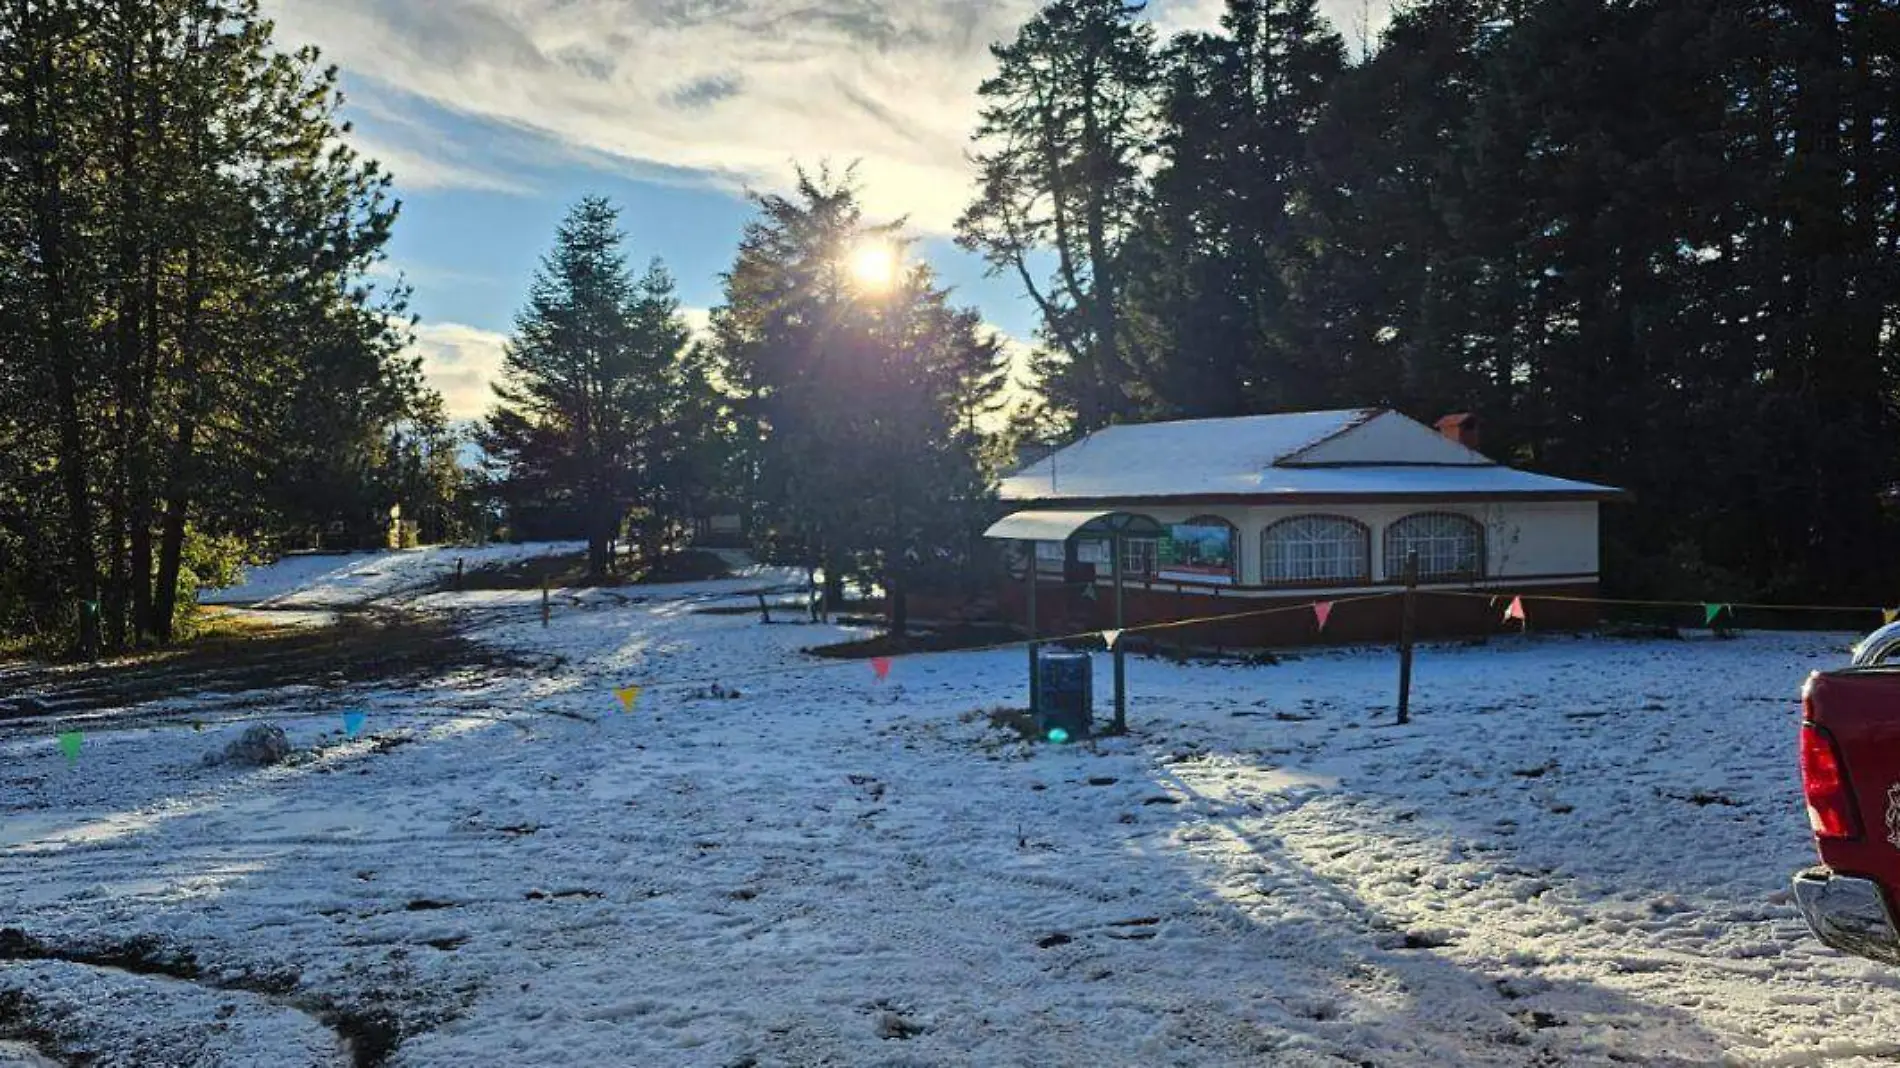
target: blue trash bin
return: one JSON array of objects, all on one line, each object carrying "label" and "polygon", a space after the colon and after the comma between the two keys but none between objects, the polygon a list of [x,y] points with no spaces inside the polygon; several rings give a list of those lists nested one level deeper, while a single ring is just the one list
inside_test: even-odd
[{"label": "blue trash bin", "polygon": [[1061,728],[1072,739],[1088,737],[1092,726],[1092,657],[1086,652],[1040,651],[1038,667],[1039,689],[1037,707],[1037,731],[1046,739],[1052,729]]}]

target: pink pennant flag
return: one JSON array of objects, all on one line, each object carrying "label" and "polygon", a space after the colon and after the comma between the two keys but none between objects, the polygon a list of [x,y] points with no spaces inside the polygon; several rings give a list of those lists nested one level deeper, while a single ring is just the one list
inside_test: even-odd
[{"label": "pink pennant flag", "polygon": [[1521,622],[1527,622],[1527,616],[1520,596],[1515,596],[1503,614],[1504,620],[1517,620]]},{"label": "pink pennant flag", "polygon": [[1323,631],[1326,626],[1333,607],[1332,602],[1317,602],[1312,605],[1316,617],[1319,630]]},{"label": "pink pennant flag", "polygon": [[877,680],[882,681],[886,679],[890,673],[892,661],[887,657],[875,657],[870,662]]}]

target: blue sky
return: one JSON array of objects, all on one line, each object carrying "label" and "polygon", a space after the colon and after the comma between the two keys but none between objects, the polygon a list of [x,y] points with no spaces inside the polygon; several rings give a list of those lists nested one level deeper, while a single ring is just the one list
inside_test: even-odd
[{"label": "blue sky", "polygon": [[[719,300],[719,282],[751,211],[744,192],[786,189],[795,164],[857,164],[872,221],[907,217],[920,256],[996,329],[1024,347],[1036,329],[1033,310],[1011,280],[984,278],[981,262],[949,241],[950,225],[973,191],[965,154],[977,111],[976,86],[990,70],[989,43],[1008,38],[1037,5],[1033,0],[263,0],[283,46],[314,43],[341,69],[353,142],[392,171],[404,208],[390,248],[391,263],[411,284],[424,363],[456,419],[478,416],[530,275],[566,208],[584,193],[606,194],[619,203],[635,262],[658,255],[675,275],[682,301],[698,318]],[[1165,33],[1215,24],[1221,0],[1154,0],[1149,13]],[[1385,0],[1330,0],[1322,5],[1346,26]]]}]

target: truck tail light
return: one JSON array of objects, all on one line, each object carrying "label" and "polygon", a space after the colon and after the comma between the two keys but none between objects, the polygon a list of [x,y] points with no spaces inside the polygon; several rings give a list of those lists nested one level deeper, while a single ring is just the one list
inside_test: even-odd
[{"label": "truck tail light", "polygon": [[1811,828],[1817,838],[1842,839],[1858,838],[1860,832],[1859,822],[1844,768],[1833,740],[1826,730],[1811,722],[1803,722],[1801,729],[1800,764],[1804,791]]}]

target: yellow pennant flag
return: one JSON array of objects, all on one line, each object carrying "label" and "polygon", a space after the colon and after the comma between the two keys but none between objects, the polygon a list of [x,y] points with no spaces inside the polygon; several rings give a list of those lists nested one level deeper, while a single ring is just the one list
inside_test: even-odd
[{"label": "yellow pennant flag", "polygon": [[618,699],[622,702],[626,712],[631,713],[642,691],[642,686],[635,685],[617,689],[615,693]]},{"label": "yellow pennant flag", "polygon": [[1891,624],[1900,618],[1900,609],[1891,608],[1881,610],[1884,624]]}]

